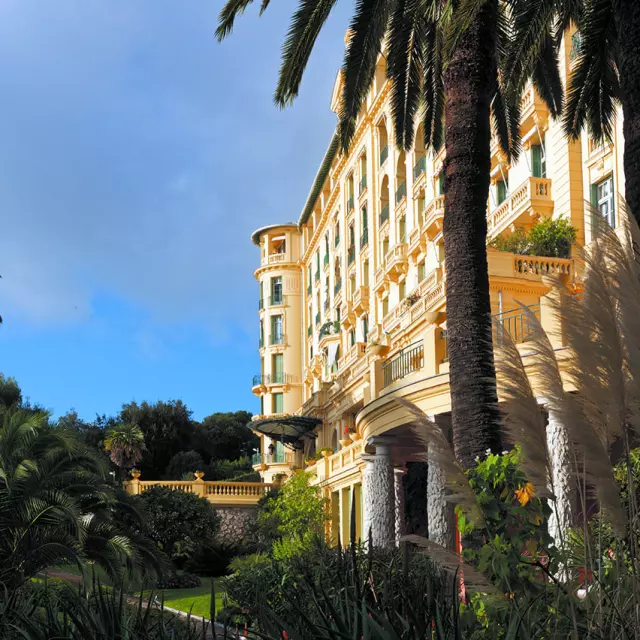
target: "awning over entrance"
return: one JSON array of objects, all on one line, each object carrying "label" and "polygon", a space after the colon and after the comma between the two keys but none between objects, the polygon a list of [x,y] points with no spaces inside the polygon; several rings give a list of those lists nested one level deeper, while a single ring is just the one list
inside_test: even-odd
[{"label": "awning over entrance", "polygon": [[265,418],[251,422],[247,425],[252,429],[269,437],[289,444],[296,444],[300,437],[311,432],[314,428],[323,423],[322,419],[306,416],[292,416],[279,416],[271,418]]}]

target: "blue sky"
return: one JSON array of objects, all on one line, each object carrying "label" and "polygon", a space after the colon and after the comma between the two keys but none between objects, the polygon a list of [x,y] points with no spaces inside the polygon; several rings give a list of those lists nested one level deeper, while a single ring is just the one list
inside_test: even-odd
[{"label": "blue sky", "polygon": [[339,6],[322,34],[295,106],[280,112],[272,103],[282,41],[295,3],[274,1],[261,19],[251,6],[227,41],[219,45],[213,37],[221,2],[208,0],[4,0],[0,5],[0,279],[0,372],[17,378],[27,396],[59,415],[74,407],[83,418],[115,413],[124,401],[182,398],[200,419],[211,412],[244,409],[256,411],[259,404],[250,391],[251,377],[257,369],[257,284],[252,276],[259,257],[248,236],[263,224],[297,219],[333,129],[336,117],[329,109],[331,90],[342,58],[350,5]]}]

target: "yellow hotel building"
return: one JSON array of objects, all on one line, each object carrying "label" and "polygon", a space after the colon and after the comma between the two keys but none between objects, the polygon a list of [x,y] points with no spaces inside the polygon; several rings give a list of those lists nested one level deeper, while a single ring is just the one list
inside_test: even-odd
[{"label": "yellow hotel building", "polygon": [[[402,444],[406,414],[393,399],[403,396],[445,424],[450,407],[447,349],[446,280],[442,231],[444,204],[442,180],[443,153],[424,152],[422,130],[417,131],[415,148],[408,154],[393,146],[386,59],[380,56],[374,82],[360,116],[350,154],[340,152],[334,135],[297,223],[273,224],[257,230],[251,238],[260,249],[260,266],[254,271],[260,287],[260,374],[254,377],[252,391],[260,398],[261,410],[253,425],[261,437],[261,451],[253,459],[265,482],[304,466],[304,458],[324,446],[333,451],[306,469],[331,501],[330,535],[348,541],[351,503],[355,500],[358,536],[372,528],[374,541],[386,542],[403,532],[402,477],[413,451]],[[617,225],[614,194],[624,193],[621,114],[616,125],[614,145],[595,146],[586,139],[570,142],[531,86],[523,96],[521,130],[524,150],[516,164],[508,164],[495,139],[492,144],[491,185],[487,212],[489,241],[547,217],[567,217],[577,230],[577,245],[589,242],[589,225],[585,218],[585,200],[594,203],[613,226]],[[544,274],[559,274],[570,284],[577,282],[574,260],[518,255],[490,249],[488,256],[492,309],[526,354],[526,329],[519,303],[531,306],[562,349],[562,332],[551,324]],[[561,66],[566,79],[576,35],[565,37]],[[330,104],[337,112],[342,83],[338,74]],[[436,522],[429,522],[429,536],[442,543]],[[427,490],[429,502],[442,500],[441,492]],[[344,434],[352,426],[357,433]]]}]

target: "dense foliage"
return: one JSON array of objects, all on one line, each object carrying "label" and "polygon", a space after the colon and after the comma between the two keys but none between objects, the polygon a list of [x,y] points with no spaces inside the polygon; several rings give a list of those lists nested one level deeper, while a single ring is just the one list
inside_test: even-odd
[{"label": "dense foliage", "polygon": [[215,510],[207,500],[193,494],[174,491],[159,485],[155,485],[136,498],[144,507],[146,516],[143,526],[144,533],[157,544],[176,566],[180,567],[203,546],[213,541],[220,525],[220,519]]},{"label": "dense foliage", "polygon": [[576,230],[565,217],[555,219],[547,218],[535,224],[529,231],[517,230],[506,236],[499,236],[489,245],[499,250],[515,253],[521,255],[532,255],[536,256],[566,258],[570,257],[571,247],[576,238]]}]

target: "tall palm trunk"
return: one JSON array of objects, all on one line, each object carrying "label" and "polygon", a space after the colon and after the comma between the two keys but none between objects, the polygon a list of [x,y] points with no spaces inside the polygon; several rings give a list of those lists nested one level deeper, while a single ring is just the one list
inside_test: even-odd
[{"label": "tall palm trunk", "polygon": [[625,191],[625,198],[636,220],[640,223],[640,44],[640,3],[636,0],[612,0],[616,30],[618,34],[618,61],[620,80],[620,87],[623,116]]},{"label": "tall palm trunk", "polygon": [[491,338],[491,314],[486,243],[487,226],[486,215],[490,175],[490,102],[496,74],[494,58],[495,47],[494,24],[496,13],[496,0],[489,0],[460,39],[444,77],[445,101],[445,139],[446,143],[444,241],[446,276],[447,322],[449,350],[453,440],[457,458],[466,467],[474,465],[474,458],[489,449],[497,453],[501,448],[494,363]]}]

